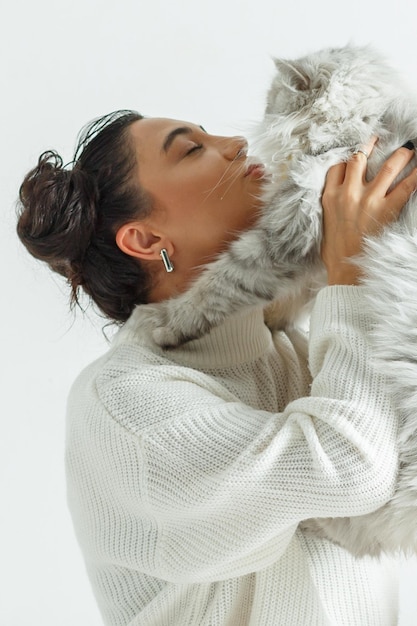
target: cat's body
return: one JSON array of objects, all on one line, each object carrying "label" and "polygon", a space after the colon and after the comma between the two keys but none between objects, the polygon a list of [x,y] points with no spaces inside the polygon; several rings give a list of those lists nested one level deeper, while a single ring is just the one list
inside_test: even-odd
[{"label": "cat's body", "polygon": [[[324,50],[295,62],[277,61],[277,73],[269,93],[265,118],[258,128],[255,148],[258,156],[270,169],[271,177],[265,184],[263,213],[255,227],[244,233],[214,262],[210,263],[186,293],[154,308],[154,339],[161,345],[173,346],[204,334],[242,306],[277,301],[283,323],[304,302],[310,286],[323,270],[319,255],[321,234],[321,195],[327,170],[331,165],[349,158],[353,149],[375,135],[380,139],[369,160],[368,176],[373,177],[389,154],[410,139],[417,145],[417,102],[409,95],[397,75],[371,49],[346,47],[338,50]],[[394,399],[401,413],[400,442],[400,470],[396,494],[388,504],[374,513],[356,518],[307,521],[304,525],[304,531],[324,535],[340,543],[356,554],[377,554],[381,551],[417,551],[417,294],[417,235],[413,229],[417,219],[417,196],[409,201],[399,222],[369,244],[363,263],[367,276],[369,305],[377,320],[373,349],[376,361],[384,370],[389,360],[389,381]]]},{"label": "cat's body", "polygon": [[301,525],[305,532],[332,539],[358,556],[368,554],[376,556],[382,553],[417,553],[417,230],[411,231],[401,223],[387,230],[380,239],[369,241],[367,254],[361,263],[366,273],[366,295],[369,312],[376,321],[373,333],[370,338],[375,366],[386,377],[388,386],[400,417],[399,432],[399,469],[395,493],[390,501],[380,509],[368,515],[350,518],[318,519],[308,520]]},{"label": "cat's body", "polygon": [[[187,292],[162,304],[155,309],[154,339],[164,347],[174,346],[203,335],[240,307],[276,300],[282,303],[295,297],[322,268],[319,256],[321,232],[321,195],[326,174],[330,166],[350,157],[353,149],[376,134],[379,140],[368,163],[368,176],[373,177],[387,156],[404,143],[417,138],[417,101],[407,96],[406,89],[396,72],[380,60],[369,48],[348,48],[324,50],[294,62],[276,61],[277,72],[268,95],[268,103],[264,119],[255,130],[254,148],[257,158],[266,164],[272,176],[265,184],[263,199],[265,208],[256,226],[243,234],[213,263],[209,264]],[[413,214],[404,210],[404,216]]]}]

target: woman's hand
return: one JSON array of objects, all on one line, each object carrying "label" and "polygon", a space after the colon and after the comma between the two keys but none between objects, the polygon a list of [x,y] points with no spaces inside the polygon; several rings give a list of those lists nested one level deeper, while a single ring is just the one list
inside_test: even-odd
[{"label": "woman's hand", "polygon": [[[373,180],[368,182],[365,179],[367,164],[367,156],[361,152],[355,153],[347,163],[341,163],[329,169],[322,198],[324,227],[321,255],[327,269],[329,285],[342,284],[358,284],[361,270],[348,260],[361,252],[364,236],[377,234],[383,226],[397,219],[402,209],[417,186],[417,169],[413,169],[411,173],[388,193],[390,186],[415,153],[413,148],[401,147],[389,157]],[[376,142],[375,137],[363,149],[370,155]]]}]

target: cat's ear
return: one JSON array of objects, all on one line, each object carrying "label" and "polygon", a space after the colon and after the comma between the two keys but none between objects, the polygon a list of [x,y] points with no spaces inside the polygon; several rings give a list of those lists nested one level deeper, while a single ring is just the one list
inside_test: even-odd
[{"label": "cat's ear", "polygon": [[275,58],[274,61],[276,68],[284,84],[285,84],[292,89],[298,91],[306,91],[310,90],[311,84],[311,80],[303,67],[299,63],[282,59]]}]

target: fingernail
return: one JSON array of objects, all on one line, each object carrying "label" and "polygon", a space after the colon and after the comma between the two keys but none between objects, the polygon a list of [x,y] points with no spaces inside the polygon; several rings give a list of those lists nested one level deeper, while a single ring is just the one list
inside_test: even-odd
[{"label": "fingernail", "polygon": [[415,148],[414,143],[411,141],[407,141],[406,143],[401,146],[409,150],[414,150]]}]

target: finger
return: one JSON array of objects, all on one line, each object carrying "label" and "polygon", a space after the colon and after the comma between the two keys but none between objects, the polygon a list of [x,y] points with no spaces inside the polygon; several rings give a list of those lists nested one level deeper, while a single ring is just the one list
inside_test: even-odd
[{"label": "finger", "polygon": [[410,141],[407,145],[411,146],[409,147],[403,146],[395,151],[385,162],[375,177],[372,183],[374,187],[384,196],[395,179],[414,156],[415,152],[413,144]]},{"label": "finger", "polygon": [[370,157],[376,144],[378,140],[378,136],[374,135],[370,137],[370,138],[367,142],[358,147],[355,152],[358,157],[362,155],[362,156],[366,158],[366,160]]},{"label": "finger", "polygon": [[334,187],[338,186],[342,184],[344,180],[346,167],[346,162],[341,162],[329,168],[326,177],[326,187],[330,186]]},{"label": "finger", "polygon": [[376,136],[372,136],[368,142],[358,147],[354,152],[348,162],[346,172],[346,178],[347,182],[352,182],[356,183],[365,181],[365,176],[366,174],[368,157],[372,154],[373,149],[378,139]]},{"label": "finger", "polygon": [[410,174],[397,185],[394,188],[386,197],[386,219],[389,221],[398,217],[401,211],[413,193],[417,188],[417,168],[414,168]]}]

